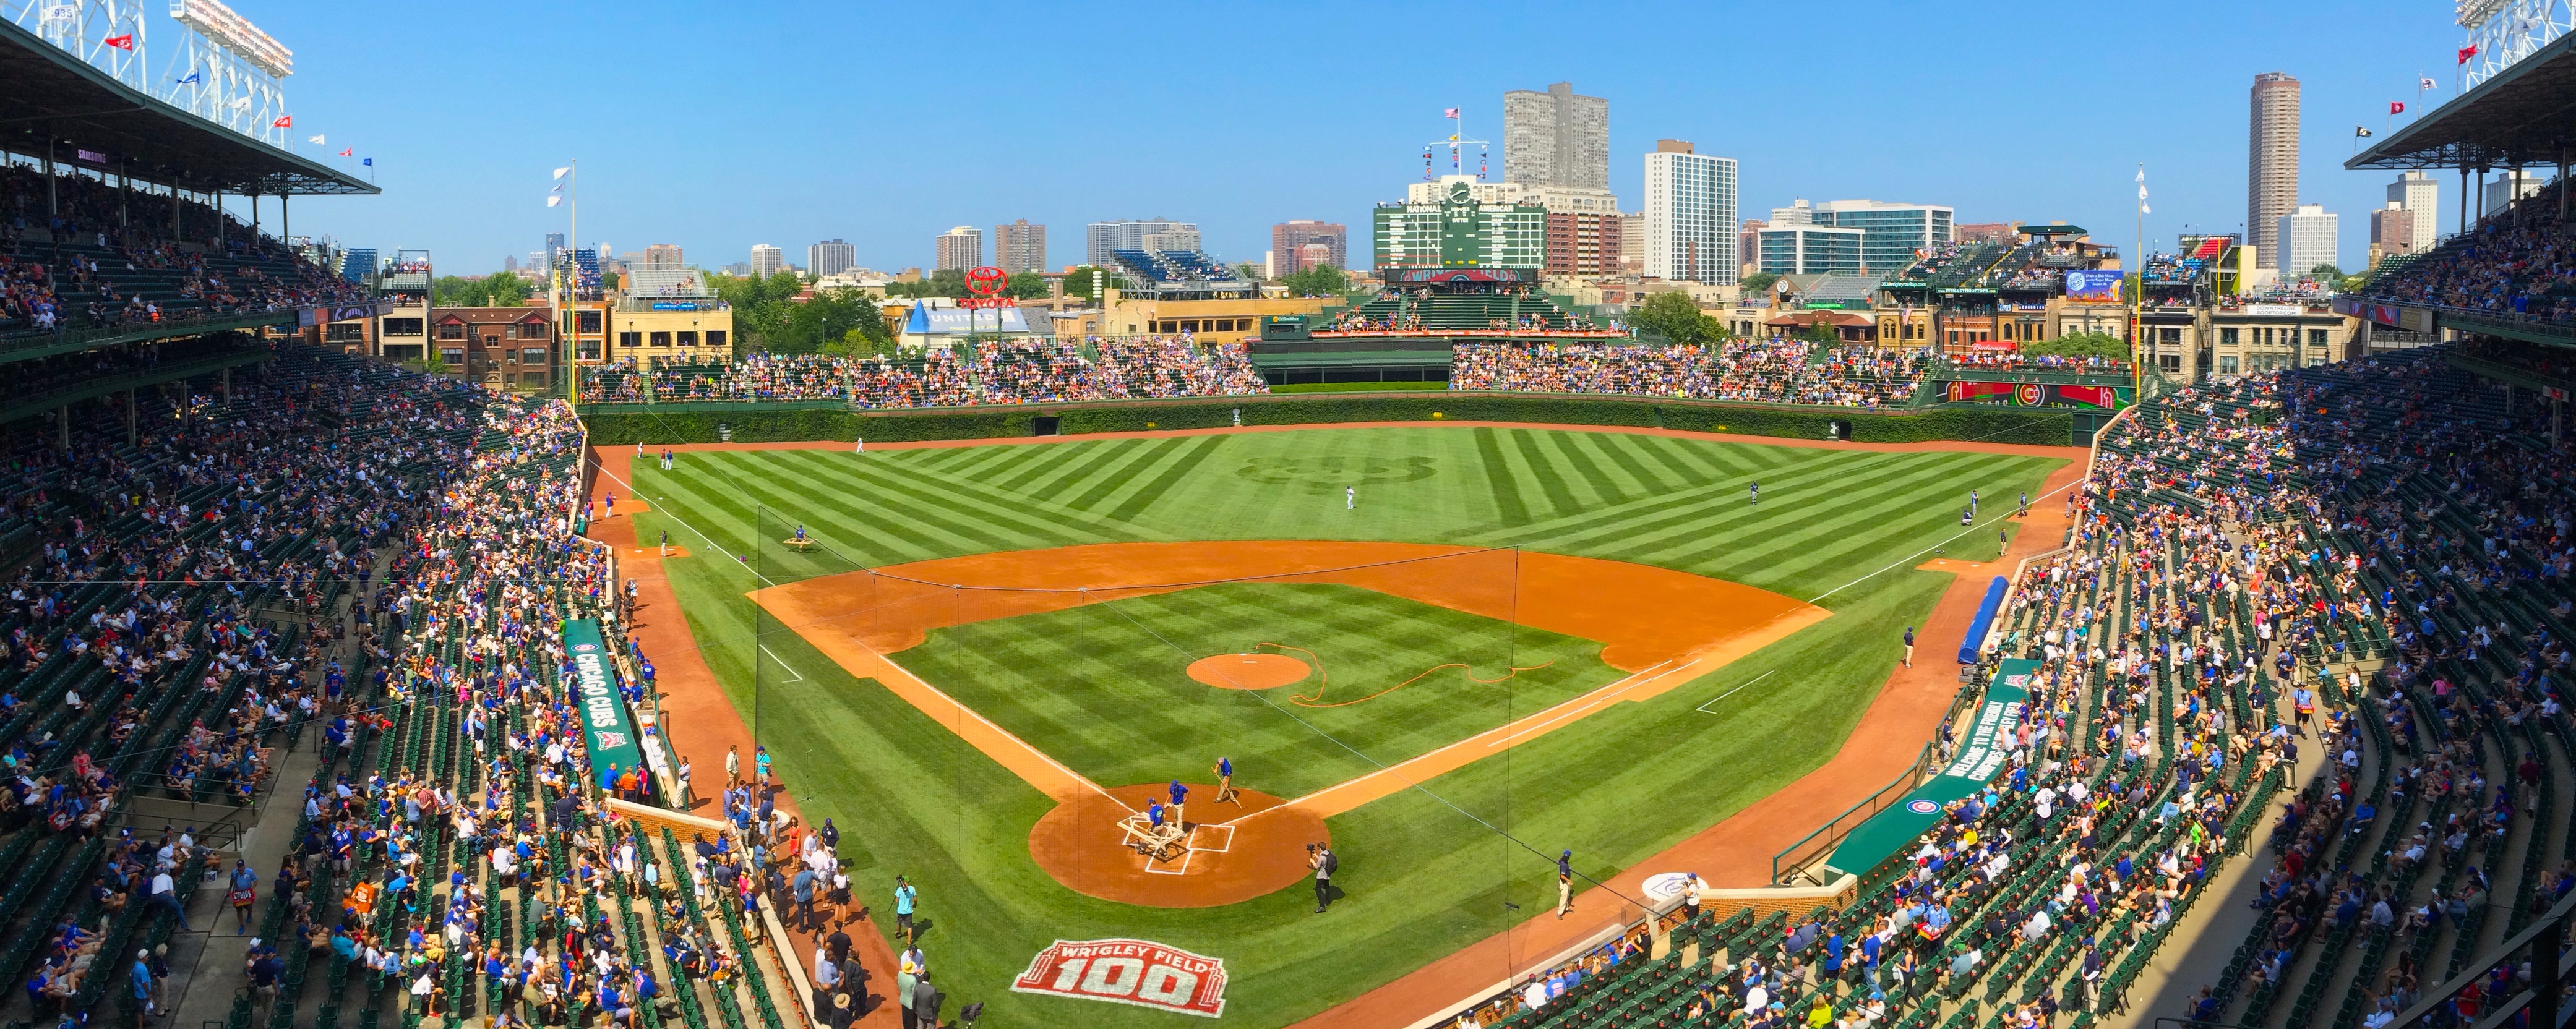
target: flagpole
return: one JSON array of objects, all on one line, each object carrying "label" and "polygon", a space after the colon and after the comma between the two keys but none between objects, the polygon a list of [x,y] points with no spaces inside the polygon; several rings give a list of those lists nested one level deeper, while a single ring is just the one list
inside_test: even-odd
[{"label": "flagpole", "polygon": [[[566,258],[574,303],[575,316],[569,340],[558,340],[564,347],[567,358],[569,396],[578,404],[578,367],[576,350],[578,335],[578,271],[577,248],[578,206],[578,160],[574,159],[567,163],[570,170],[567,188],[569,212]],[[605,326],[603,318],[603,347]]]}]

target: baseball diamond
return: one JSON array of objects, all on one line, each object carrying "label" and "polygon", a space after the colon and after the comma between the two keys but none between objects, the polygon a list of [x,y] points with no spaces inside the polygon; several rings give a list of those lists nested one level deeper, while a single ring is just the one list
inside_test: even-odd
[{"label": "baseball diamond", "polygon": [[[1005,989],[1035,954],[1061,938],[1139,938],[1226,961],[1226,1019],[1271,1026],[1297,1021],[1507,929],[1554,904],[1554,851],[1573,848],[1584,876],[1607,884],[1828,763],[1887,691],[1901,628],[1924,625],[1952,576],[1927,562],[1992,567],[1996,530],[1959,531],[1965,496],[2043,495],[2075,470],[2064,447],[1803,445],[1671,432],[1430,425],[1162,434],[981,446],[678,446],[671,470],[603,448],[602,474],[645,504],[632,531],[692,543],[692,554],[657,562],[716,681],[787,774],[812,785],[805,816],[836,818],[852,880],[907,877],[923,895],[930,940],[970,925],[978,946],[947,948],[942,978],[1025,1024],[1146,1024],[1169,1014]],[[1329,844],[1338,866],[1326,915],[1316,916],[1306,844]],[[1767,851],[1760,867],[1697,866],[1721,886],[1768,881]],[[1609,918],[1623,889],[1587,891],[1577,911]],[[1230,758],[1237,797],[1217,804],[1217,758]],[[1772,850],[1811,827],[1780,824]],[[1318,967],[1342,987],[1315,990]]]}]

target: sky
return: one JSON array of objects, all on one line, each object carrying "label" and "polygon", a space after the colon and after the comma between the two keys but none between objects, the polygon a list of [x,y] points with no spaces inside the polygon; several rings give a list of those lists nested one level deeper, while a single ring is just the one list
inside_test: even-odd
[{"label": "sky", "polygon": [[[1740,161],[1742,218],[1806,197],[1952,204],[1958,221],[2070,221],[2129,252],[2138,233],[2134,176],[2143,163],[2151,192],[2147,248],[2168,251],[2177,232],[2243,230],[2249,89],[2254,74],[2284,70],[2304,83],[2301,199],[2340,214],[2340,263],[2358,268],[2390,173],[2344,171],[2357,124],[2381,132],[2390,100],[2427,110],[2452,97],[2458,29],[2446,3],[2249,4],[1443,4],[1156,5],[509,3],[449,0],[434,8],[233,0],[236,9],[296,52],[288,90],[300,151],[373,157],[382,195],[296,200],[291,228],[353,246],[430,251],[440,274],[484,274],[568,227],[569,207],[546,208],[551,169],[579,160],[579,244],[606,239],[618,254],[670,242],[706,268],[746,260],[752,244],[774,243],[802,264],[805,244],[832,237],[854,243],[860,264],[888,271],[931,263],[934,235],[961,224],[990,227],[1022,217],[1048,226],[1051,266],[1080,262],[1085,222],[1155,216],[1195,222],[1218,257],[1259,262],[1275,222],[1305,217],[1349,224],[1354,256],[1367,253],[1370,209],[1422,178],[1422,143],[1450,133],[1442,108],[1462,107],[1467,135],[1494,140],[1489,167],[1500,177],[1500,95],[1561,81],[1611,102],[1611,185],[1628,211],[1642,207],[1642,155],[1667,137]],[[154,8],[151,46],[173,46],[179,28]],[[2457,174],[2442,179],[2442,209],[2456,210]],[[2442,87],[2418,98],[2419,73]]]}]

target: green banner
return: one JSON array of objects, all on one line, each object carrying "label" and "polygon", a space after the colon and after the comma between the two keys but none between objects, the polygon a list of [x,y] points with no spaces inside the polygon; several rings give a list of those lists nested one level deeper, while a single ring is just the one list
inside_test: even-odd
[{"label": "green banner", "polygon": [[611,767],[621,770],[641,769],[644,762],[635,731],[619,691],[612,657],[596,619],[576,619],[563,622],[562,637],[573,671],[573,695],[580,712],[595,784],[605,784]]},{"label": "green banner", "polygon": [[1834,869],[1857,874],[1867,872],[1910,846],[1924,833],[1939,823],[1947,804],[1978,792],[2000,771],[2012,752],[2031,684],[2041,664],[2035,660],[2009,659],[2002,661],[1956,754],[1927,780],[1890,807],[1866,821],[1840,843],[1825,862]]}]

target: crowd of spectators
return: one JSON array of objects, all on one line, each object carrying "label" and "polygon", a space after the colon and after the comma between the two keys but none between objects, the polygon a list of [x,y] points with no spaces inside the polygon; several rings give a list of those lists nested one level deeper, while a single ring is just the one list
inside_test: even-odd
[{"label": "crowd of spectators", "polygon": [[155,193],[122,191],[86,174],[58,174],[49,200],[45,176],[33,166],[0,165],[0,333],[154,323],[183,314],[229,314],[351,302],[362,297],[359,288],[293,255],[282,245],[201,204],[183,200],[182,234],[170,232],[170,198]]},{"label": "crowd of spectators", "polygon": [[2563,177],[2532,196],[2514,201],[2507,209],[2480,219],[2472,229],[2387,275],[2374,277],[2365,288],[2373,299],[2464,309],[2557,322],[2576,320],[2576,242],[2559,229],[2557,214]]},{"label": "crowd of spectators", "polygon": [[728,364],[671,364],[640,371],[631,360],[584,370],[584,402],[642,403],[649,389],[653,402],[701,401],[840,400],[865,409],[1024,404],[1118,399],[1248,395],[1268,392],[1241,342],[1206,343],[1176,336],[1127,339],[983,341],[970,348],[932,348],[908,358],[757,354]]},{"label": "crowd of spectators", "polygon": [[1539,343],[1461,343],[1453,348],[1451,389],[1635,395],[1880,408],[1909,403],[1932,359],[1929,350],[1851,345],[1826,347],[1804,340],[1777,339],[1665,346],[1579,341]]},{"label": "crowd of spectators", "polygon": [[2032,354],[2012,350],[2008,351],[1981,351],[1944,357],[1943,362],[1950,368],[1975,370],[2061,372],[2077,374],[2127,376],[2134,375],[2134,367],[2129,361],[2105,357]]}]

